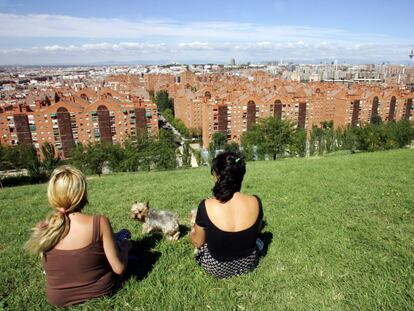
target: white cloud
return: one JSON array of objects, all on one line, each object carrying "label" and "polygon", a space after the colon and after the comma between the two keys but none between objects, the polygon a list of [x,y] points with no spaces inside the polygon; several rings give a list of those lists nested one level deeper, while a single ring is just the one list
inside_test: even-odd
[{"label": "white cloud", "polygon": [[90,55],[105,54],[111,56],[134,56],[136,60],[143,55],[147,55],[155,60],[160,56],[167,58],[177,58],[177,56],[181,56],[211,59],[218,57],[223,57],[226,59],[232,56],[242,55],[245,57],[254,56],[262,60],[271,60],[280,57],[295,59],[318,59],[328,57],[378,59],[385,56],[391,58],[404,52],[406,48],[404,45],[368,44],[360,44],[346,45],[334,42],[330,43],[312,43],[300,41],[283,43],[266,41],[239,43],[203,42],[196,41],[192,42],[180,42],[179,44],[132,42],[127,42],[111,43],[105,42],[90,44],[62,46],[64,45],[54,45],[24,49],[4,49],[0,50],[1,54],[18,55],[83,55],[85,56]]},{"label": "white cloud", "polygon": [[164,51],[168,50],[168,49],[165,43],[159,43],[155,44],[149,43],[127,42],[122,42],[113,44],[105,42],[100,43],[91,44],[75,45],[67,45],[69,46],[56,45],[39,47],[35,47],[24,49],[21,48],[5,49],[0,50],[4,53],[24,53],[28,54],[37,53],[43,53],[48,52],[52,53],[57,52],[88,52],[111,51],[126,51],[130,50],[135,51]]},{"label": "white cloud", "polygon": [[[283,59],[317,59],[334,57],[340,59],[394,60],[398,61],[405,58],[411,43],[377,34],[353,33],[338,29],[322,28],[302,26],[270,25],[217,21],[180,23],[169,20],[141,20],[137,21],[114,18],[84,18],[60,15],[21,15],[0,13],[0,38],[10,46],[13,46],[13,40],[19,39],[20,44],[27,37],[31,41],[48,42],[41,46],[22,48],[5,48],[0,46],[1,60],[4,64],[56,59],[81,60],[87,61],[102,60],[149,60],[153,61],[170,59],[179,61],[196,60],[226,61],[233,57],[239,60],[249,60],[254,61]],[[55,38],[72,43],[66,45],[56,44]],[[96,43],[76,44],[81,40],[92,40]]]},{"label": "white cloud", "polygon": [[300,26],[270,25],[258,25],[250,23],[225,22],[219,21],[178,23],[174,21],[152,20],[144,20],[134,21],[116,18],[85,18],[61,15],[45,15],[39,14],[21,15],[0,13],[0,38],[91,38],[130,38],[134,39],[149,38],[167,38],[176,42],[180,40],[185,41],[245,41],[253,39],[259,41],[284,41],[288,40],[297,41],[304,40],[311,41],[329,39],[366,42],[367,40],[376,42],[389,39],[377,34],[358,34],[350,33],[340,29],[336,29]]},{"label": "white cloud", "polygon": [[195,42],[187,42],[189,43],[182,42],[178,44],[178,47],[184,49],[203,50],[209,50],[214,49],[214,47],[209,45],[209,43],[205,42],[193,41]]}]

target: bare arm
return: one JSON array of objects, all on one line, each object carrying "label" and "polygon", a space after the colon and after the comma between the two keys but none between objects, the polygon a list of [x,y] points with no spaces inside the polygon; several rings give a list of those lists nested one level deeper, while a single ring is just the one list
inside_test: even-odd
[{"label": "bare arm", "polygon": [[126,241],[121,245],[121,249],[119,252],[114,239],[113,232],[111,225],[109,221],[106,217],[101,217],[101,221],[100,223],[103,241],[103,245],[105,254],[112,269],[116,274],[122,274],[125,270],[127,264],[128,258],[128,253],[130,248],[130,244]]},{"label": "bare arm", "polygon": [[205,242],[205,232],[203,227],[201,227],[196,224],[194,224],[191,230],[189,235],[190,241],[195,247],[201,247]]}]

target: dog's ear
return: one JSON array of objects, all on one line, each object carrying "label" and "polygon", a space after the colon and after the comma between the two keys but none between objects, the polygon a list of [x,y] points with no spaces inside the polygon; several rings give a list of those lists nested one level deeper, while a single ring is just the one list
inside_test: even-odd
[{"label": "dog's ear", "polygon": [[149,208],[149,201],[147,199],[145,202],[145,206]]}]

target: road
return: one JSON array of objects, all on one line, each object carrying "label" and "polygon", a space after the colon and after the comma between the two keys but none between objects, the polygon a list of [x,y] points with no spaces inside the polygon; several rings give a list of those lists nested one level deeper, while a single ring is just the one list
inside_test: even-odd
[{"label": "road", "polygon": [[[162,115],[159,115],[159,119],[160,121],[159,123],[163,129],[172,131],[175,136],[178,140],[176,141],[179,146],[178,145],[179,154],[177,154],[177,163],[180,168],[182,166],[182,162],[183,146],[186,141],[192,141],[184,138],[179,131],[172,126]],[[191,167],[198,167],[198,164],[196,159],[192,150],[194,149],[198,150],[200,148],[199,144],[190,144],[189,152],[190,152],[191,157],[191,161],[190,163]]]}]

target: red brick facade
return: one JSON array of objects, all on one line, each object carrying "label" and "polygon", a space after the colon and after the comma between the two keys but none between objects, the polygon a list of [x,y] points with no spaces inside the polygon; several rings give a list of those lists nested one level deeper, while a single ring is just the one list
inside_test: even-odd
[{"label": "red brick facade", "polygon": [[[139,98],[125,99],[126,97],[109,89],[95,91],[85,89],[78,92],[79,96],[75,94],[68,96],[62,96],[58,102],[31,108],[27,104],[19,107],[9,107],[0,109],[0,136],[2,144],[33,143],[40,156],[40,146],[45,142],[49,142],[54,145],[57,155],[63,158],[68,158],[76,143],[101,142],[122,144],[127,137],[133,137],[137,132],[137,128],[146,128],[151,135],[156,135],[158,131],[158,112],[155,104],[147,100],[143,100]],[[114,98],[119,96],[122,100]]]}]

